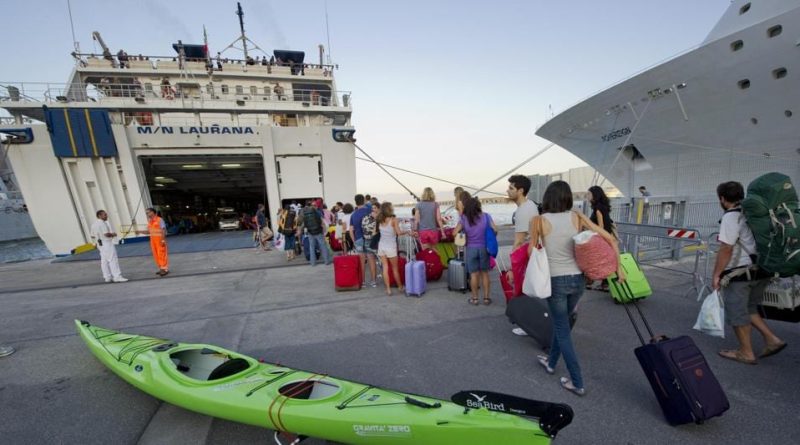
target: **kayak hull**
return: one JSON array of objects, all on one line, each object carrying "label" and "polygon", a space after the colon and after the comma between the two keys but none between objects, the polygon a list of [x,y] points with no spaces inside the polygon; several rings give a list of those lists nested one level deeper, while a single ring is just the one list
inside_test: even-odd
[{"label": "kayak hull", "polygon": [[443,400],[402,393],[263,362],[216,346],[201,344],[181,344],[162,339],[123,333],[94,326],[86,322],[76,321],[78,332],[96,358],[124,380],[154,397],[189,410],[215,417],[276,430],[352,444],[397,444],[406,443],[440,445],[501,444],[550,444],[551,438],[531,419],[481,408],[471,409]]}]

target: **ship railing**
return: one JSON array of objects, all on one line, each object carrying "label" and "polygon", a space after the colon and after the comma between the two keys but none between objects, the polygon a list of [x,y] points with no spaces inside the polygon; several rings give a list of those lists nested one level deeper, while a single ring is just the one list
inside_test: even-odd
[{"label": "ship railing", "polygon": [[186,59],[181,66],[177,56],[160,56],[128,55],[128,61],[119,61],[118,57],[114,56],[107,58],[101,54],[87,53],[73,53],[77,64],[82,67],[107,69],[111,68],[123,70],[128,69],[148,69],[157,70],[161,69],[178,70],[184,69],[188,71],[208,72],[210,68],[214,72],[262,72],[268,74],[319,76],[327,77],[332,75],[334,69],[338,69],[338,64],[323,64],[307,63],[299,64],[277,61],[262,63],[263,58],[256,63],[248,63],[246,59],[221,58],[218,64],[217,57],[212,57],[209,62],[204,59]]},{"label": "ship railing", "polygon": [[112,83],[110,79],[104,78],[98,83],[78,84],[23,82],[0,82],[0,100],[38,102],[48,103],[57,102],[100,102],[114,100],[114,105],[118,105],[118,99],[129,99],[141,103],[146,103],[151,100],[181,100],[188,106],[198,105],[204,102],[224,101],[233,102],[239,105],[267,102],[290,102],[299,103],[303,106],[340,107],[351,107],[352,93],[344,90],[340,91],[309,89],[295,89],[280,87],[276,89],[274,85],[256,87],[252,86],[231,85],[222,83],[203,84],[193,79],[178,80],[175,84],[143,83]]}]

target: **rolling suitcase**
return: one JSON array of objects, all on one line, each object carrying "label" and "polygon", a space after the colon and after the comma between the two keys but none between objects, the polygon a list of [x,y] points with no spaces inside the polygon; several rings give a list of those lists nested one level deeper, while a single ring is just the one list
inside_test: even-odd
[{"label": "rolling suitcase", "polygon": [[335,291],[341,291],[360,290],[362,286],[361,271],[362,266],[359,255],[340,255],[333,258],[334,278]]},{"label": "rolling suitcase", "polygon": [[440,279],[444,269],[439,256],[435,250],[431,249],[422,250],[416,254],[416,259],[424,262],[426,269],[426,281],[435,281]]},{"label": "rolling suitcase", "polygon": [[630,253],[624,253],[620,255],[620,264],[624,271],[626,278],[625,282],[621,283],[616,281],[616,274],[612,274],[608,279],[609,289],[613,299],[618,302],[625,303],[652,295],[652,290],[644,274],[633,257]]},{"label": "rolling suitcase", "polygon": [[448,279],[448,290],[453,291],[459,291],[465,294],[469,289],[469,277],[466,268],[466,262],[459,258],[449,260],[448,265],[447,277]]},{"label": "rolling suitcase", "polygon": [[[509,301],[506,310],[506,315],[512,323],[523,329],[530,337],[534,338],[545,351],[549,349],[551,343],[553,328],[546,299],[542,299],[534,297],[523,296],[518,298],[514,298]],[[570,317],[570,327],[573,327],[577,318],[577,312],[573,312]]]},{"label": "rolling suitcase", "polygon": [[[398,261],[398,270],[400,277],[401,283],[405,283],[405,269],[407,262],[406,258],[404,256],[398,255],[397,259]],[[391,269],[391,263],[389,266],[389,273],[390,287],[398,287],[398,284]]]},{"label": "rolling suitcase", "polygon": [[651,338],[649,343],[646,343],[627,304],[623,305],[642,344],[634,350],[636,356],[649,382],[667,421],[672,425],[679,425],[693,422],[699,424],[710,418],[721,415],[730,408],[729,402],[723,390],[701,352],[690,337],[684,336],[673,338],[654,335],[643,313],[634,300],[630,303],[636,308]]}]

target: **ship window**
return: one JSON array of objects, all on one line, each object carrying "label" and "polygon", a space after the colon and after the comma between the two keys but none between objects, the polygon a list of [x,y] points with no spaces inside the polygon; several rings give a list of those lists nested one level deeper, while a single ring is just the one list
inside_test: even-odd
[{"label": "ship window", "polygon": [[788,118],[792,117],[793,113],[791,110],[785,110],[784,113],[787,118]]},{"label": "ship window", "polygon": [[746,89],[750,87],[750,83],[749,79],[743,79],[738,82],[738,85],[740,89]]},{"label": "ship window", "polygon": [[144,87],[145,92],[152,93],[153,91],[153,84],[151,83],[146,83],[145,82]]},{"label": "ship window", "polygon": [[214,96],[214,89],[213,84],[210,83],[206,85],[206,90],[207,94]]},{"label": "ship window", "polygon": [[734,51],[738,51],[742,49],[743,47],[743,42],[742,40],[738,40],[732,43],[731,44],[731,50]]},{"label": "ship window", "polygon": [[271,92],[269,86],[265,86],[264,88],[263,86],[263,94],[266,96],[270,96]]},{"label": "ship window", "polygon": [[777,26],[770,27],[767,31],[768,37],[771,38],[775,37],[781,34],[782,32],[782,26],[780,25],[775,25]]},{"label": "ship window", "polygon": [[221,90],[222,94],[227,94],[229,93],[229,89],[228,85],[223,84],[222,86],[221,84]]},{"label": "ship window", "polygon": [[257,86],[251,86],[250,89],[250,94],[254,96],[258,95]]},{"label": "ship window", "polygon": [[785,77],[786,77],[787,73],[788,72],[786,68],[782,67],[772,71],[772,74],[775,79],[781,79]]},{"label": "ship window", "polygon": [[236,94],[241,95],[243,94],[243,87],[240,85],[236,85],[235,88]]},{"label": "ship window", "polygon": [[739,13],[741,15],[746,13],[750,10],[751,6],[751,3],[748,2],[740,8]]}]

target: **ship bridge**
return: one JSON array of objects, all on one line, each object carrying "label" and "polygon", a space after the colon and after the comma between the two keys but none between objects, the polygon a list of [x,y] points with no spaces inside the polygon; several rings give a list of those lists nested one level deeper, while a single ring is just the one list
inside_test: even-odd
[{"label": "ship bridge", "polygon": [[355,194],[355,156],[353,143],[333,140],[332,133],[338,129],[351,130],[351,92],[337,89],[334,75],[337,65],[306,62],[302,51],[275,50],[270,57],[238,59],[201,57],[194,45],[179,45],[176,56],[73,54],[76,64],[66,83],[0,82],[0,106],[11,115],[0,123],[0,132],[30,131],[31,140],[12,139],[7,153],[38,233],[53,253],[67,253],[76,246],[92,241],[89,230],[98,209],[105,209],[117,232],[131,236],[147,222],[143,210],[154,205],[171,225],[191,226],[195,230],[213,230],[216,226],[216,208],[233,207],[237,213],[252,215],[258,203],[265,203],[270,216],[286,204],[319,197],[327,201],[347,201]]}]

